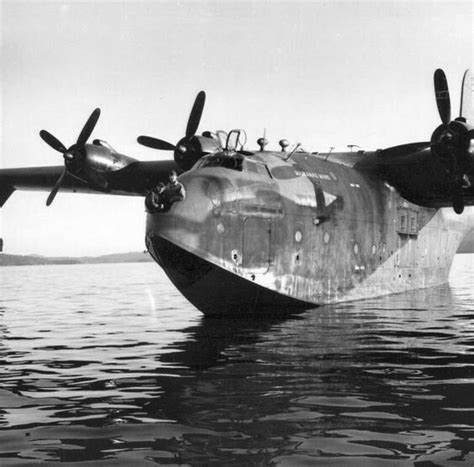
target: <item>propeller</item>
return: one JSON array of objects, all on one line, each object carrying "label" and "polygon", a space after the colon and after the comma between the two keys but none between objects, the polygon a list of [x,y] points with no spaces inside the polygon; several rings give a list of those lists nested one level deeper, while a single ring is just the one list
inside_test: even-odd
[{"label": "propeller", "polygon": [[85,145],[92,133],[96,125],[100,115],[100,109],[96,108],[92,113],[86,122],[79,135],[75,144],[71,146],[67,149],[58,139],[46,130],[41,130],[39,134],[43,141],[53,149],[62,154],[65,162],[65,168],[58,179],[47,200],[45,205],[50,206],[59,190],[67,173],[74,174],[78,174],[83,168],[83,163],[85,156]]},{"label": "propeller", "polygon": [[186,133],[185,133],[187,140],[194,136],[198,128],[202,115],[205,103],[206,95],[204,91],[200,91],[197,95],[190,114],[186,128]]},{"label": "propeller", "polygon": [[451,119],[451,113],[450,98],[448,86],[447,79],[443,70],[437,69],[434,74],[434,85],[436,101],[437,106],[440,117],[444,125],[448,125]]},{"label": "propeller", "polygon": [[46,206],[50,206],[54,199],[58,191],[67,172],[67,171],[66,167],[64,169],[56,183],[53,189],[48,197],[46,202]]},{"label": "propeller", "polygon": [[470,73],[468,69],[464,75],[460,111],[460,116],[451,122],[451,105],[447,80],[444,71],[438,68],[434,74],[434,87],[437,107],[442,123],[433,133],[431,139],[431,150],[443,164],[451,178],[451,186],[453,206],[454,211],[458,214],[462,213],[464,209],[463,189],[466,174],[472,170],[471,165],[472,154],[470,149],[471,141],[474,137],[474,130],[467,122],[471,108],[470,101],[472,96],[466,90],[470,84]]},{"label": "propeller", "polygon": [[178,166],[184,171],[191,168],[195,161],[193,157],[187,157],[187,154],[194,152],[200,152],[200,148],[198,143],[194,138],[198,128],[202,115],[205,103],[206,95],[204,91],[200,91],[196,97],[189,116],[184,137],[175,145],[166,141],[157,138],[146,136],[139,136],[137,139],[138,143],[147,147],[159,150],[174,150],[174,158]]},{"label": "propeller", "polygon": [[140,136],[136,139],[140,144],[154,149],[163,150],[167,150],[167,151],[176,149],[175,145],[172,144],[160,139],[152,137],[144,136]]}]

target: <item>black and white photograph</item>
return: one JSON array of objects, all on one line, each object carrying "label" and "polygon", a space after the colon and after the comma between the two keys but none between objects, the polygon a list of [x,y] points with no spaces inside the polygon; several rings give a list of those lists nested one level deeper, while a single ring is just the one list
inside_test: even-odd
[{"label": "black and white photograph", "polygon": [[90,467],[181,466],[474,466],[474,79],[474,2],[470,0],[0,0],[0,143],[0,467],[73,465]]}]

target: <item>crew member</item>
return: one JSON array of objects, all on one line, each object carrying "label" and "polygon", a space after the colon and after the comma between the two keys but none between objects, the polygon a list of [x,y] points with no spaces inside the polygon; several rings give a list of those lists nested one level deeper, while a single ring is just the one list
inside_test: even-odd
[{"label": "crew member", "polygon": [[165,192],[165,184],[161,182],[149,192],[146,197],[145,202],[146,207],[149,212],[161,212],[165,211],[166,207]]},{"label": "crew member", "polygon": [[169,184],[167,185],[166,192],[168,198],[171,203],[184,200],[185,196],[185,189],[183,185],[178,181],[177,174],[173,169],[169,175]]}]

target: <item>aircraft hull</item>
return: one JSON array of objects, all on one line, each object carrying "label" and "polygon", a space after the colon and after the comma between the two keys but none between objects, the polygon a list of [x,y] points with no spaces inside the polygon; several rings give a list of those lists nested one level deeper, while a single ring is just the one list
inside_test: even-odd
[{"label": "aircraft hull", "polygon": [[154,237],[148,244],[149,250],[153,257],[164,270],[170,279],[180,292],[197,308],[207,316],[217,316],[230,315],[239,316],[243,315],[250,316],[285,314],[314,307],[314,304],[301,301],[285,296],[247,280],[201,258],[160,237]]},{"label": "aircraft hull", "polygon": [[298,170],[278,158],[267,159],[267,167],[272,176],[267,178],[214,167],[194,170],[179,177],[187,191],[185,200],[173,204],[169,212],[148,214],[146,247],[184,296],[205,314],[253,314],[284,309],[310,308],[319,305],[367,298],[440,285],[447,282],[453,258],[461,241],[474,224],[474,208],[468,207],[460,217],[450,208],[423,207],[409,202],[394,188],[372,176],[341,165],[302,156],[296,161]]},{"label": "aircraft hull", "polygon": [[[452,261],[460,242],[469,229],[445,208],[434,213],[429,209],[430,222],[415,236],[397,234],[399,242],[395,251],[391,250],[386,258],[378,267],[363,269],[348,268],[340,265],[336,270],[333,257],[324,262],[318,261],[312,277],[289,279],[300,287],[281,289],[286,277],[278,277],[270,270],[253,274],[237,271],[230,265],[226,266],[201,254],[188,250],[159,235],[163,228],[157,227],[154,217],[150,215],[147,246],[154,259],[160,265],[177,288],[195,307],[208,316],[237,315],[257,316],[265,314],[279,314],[314,308],[320,305],[363,299],[421,288],[438,286],[447,282]],[[347,251],[344,256],[352,256],[353,252]]]}]

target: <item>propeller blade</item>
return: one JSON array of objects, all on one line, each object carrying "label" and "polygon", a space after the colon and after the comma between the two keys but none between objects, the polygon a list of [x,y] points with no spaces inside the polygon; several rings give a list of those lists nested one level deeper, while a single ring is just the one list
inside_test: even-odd
[{"label": "propeller blade", "polygon": [[95,127],[100,115],[100,109],[96,108],[92,113],[83,128],[77,140],[77,146],[81,147],[85,145],[88,139],[92,133]]},{"label": "propeller blade", "polygon": [[436,101],[440,117],[444,125],[447,125],[451,120],[451,112],[450,99],[447,81],[444,71],[440,69],[437,69],[434,74],[434,84]]},{"label": "propeller blade", "polygon": [[471,73],[469,69],[465,71],[463,78],[461,92],[460,117],[466,120],[471,123],[474,123],[473,107],[472,100],[472,82]]},{"label": "propeller blade", "polygon": [[61,174],[54,187],[47,199],[46,204],[46,206],[50,206],[54,199],[62,184],[64,178],[67,172],[67,171],[66,167]]},{"label": "propeller blade", "polygon": [[172,144],[163,140],[147,136],[140,136],[137,138],[137,142],[142,145],[148,147],[155,149],[162,150],[169,150],[167,151],[175,150],[176,146]]},{"label": "propeller blade", "polygon": [[41,130],[39,134],[40,134],[40,136],[43,140],[45,142],[51,147],[57,151],[61,153],[63,153],[67,150],[65,146],[55,137],[52,134],[45,130]]},{"label": "propeller blade", "polygon": [[206,95],[204,91],[200,91],[196,97],[195,101],[190,114],[187,125],[186,130],[185,137],[188,139],[194,136],[198,128],[204,107],[205,103]]}]

